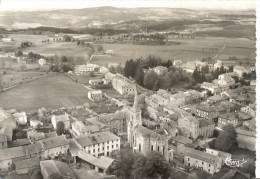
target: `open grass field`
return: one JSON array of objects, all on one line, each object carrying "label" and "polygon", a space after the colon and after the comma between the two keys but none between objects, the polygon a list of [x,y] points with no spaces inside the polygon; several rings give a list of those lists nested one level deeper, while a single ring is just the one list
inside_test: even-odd
[{"label": "open grass field", "polygon": [[53,109],[63,107],[67,107],[79,105],[83,104],[90,101],[87,96],[88,89],[79,84],[75,83],[69,78],[65,76],[55,76],[53,77],[41,78],[41,79],[33,81],[29,83],[23,84],[19,86],[4,92],[0,93],[0,106],[6,109],[10,109],[15,108],[15,109],[28,112],[36,110],[41,107],[44,107],[48,109]]},{"label": "open grass field", "polygon": [[[124,64],[126,60],[131,59],[141,58],[145,58],[150,55],[158,56],[166,60],[170,59],[173,60],[183,60],[185,61],[200,60],[206,57],[213,57],[218,53],[208,52],[203,52],[202,49],[205,48],[218,48],[220,51],[224,45],[225,39],[223,38],[212,37],[203,39],[204,38],[192,39],[172,39],[172,41],[178,42],[182,43],[180,45],[166,46],[147,46],[143,45],[121,44],[103,44],[104,50],[114,50],[114,56],[95,56],[91,62],[100,65],[104,65],[108,63],[114,62]],[[221,59],[227,59],[231,56],[235,56],[243,58],[247,57],[250,58],[255,59],[255,42],[247,39],[239,38],[228,38],[226,47],[219,57]]]}]

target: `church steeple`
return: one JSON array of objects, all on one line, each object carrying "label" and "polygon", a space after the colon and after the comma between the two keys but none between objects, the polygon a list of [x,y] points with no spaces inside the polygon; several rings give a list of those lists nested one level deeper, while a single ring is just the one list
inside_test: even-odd
[{"label": "church steeple", "polygon": [[133,109],[137,110],[138,108],[138,97],[137,90],[135,90],[135,95],[134,100]]}]

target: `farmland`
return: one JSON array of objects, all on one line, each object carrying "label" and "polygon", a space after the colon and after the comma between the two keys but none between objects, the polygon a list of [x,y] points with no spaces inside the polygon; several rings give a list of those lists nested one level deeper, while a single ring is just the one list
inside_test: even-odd
[{"label": "farmland", "polygon": [[18,110],[22,110],[28,112],[35,110],[41,107],[44,107],[48,109],[51,109],[63,107],[67,107],[79,105],[89,102],[87,95],[88,90],[80,84],[75,83],[69,78],[65,76],[56,76],[52,77],[42,78],[41,79],[33,81],[29,83],[26,83],[7,91],[0,93],[0,106],[7,109],[11,109],[13,108]]},{"label": "farmland", "polygon": [[[142,45],[120,44],[103,44],[104,50],[114,50],[114,56],[98,56],[93,59],[92,63],[95,63],[99,65],[104,65],[113,62],[120,63],[124,64],[126,60],[133,58],[145,58],[149,55],[159,56],[163,59],[167,60],[169,59],[174,60],[174,59],[187,61],[190,60],[200,60],[206,57],[212,57],[216,55],[216,53],[202,51],[203,48],[218,48],[219,50],[223,47],[224,43],[224,38],[200,38],[196,39],[170,39],[176,42],[180,42],[180,45],[168,46],[146,46]],[[231,56],[236,56],[241,58],[245,58],[247,57],[254,60],[255,58],[255,42],[247,39],[239,38],[227,38],[227,44],[226,48],[221,54],[219,58],[224,60],[227,59]]]}]

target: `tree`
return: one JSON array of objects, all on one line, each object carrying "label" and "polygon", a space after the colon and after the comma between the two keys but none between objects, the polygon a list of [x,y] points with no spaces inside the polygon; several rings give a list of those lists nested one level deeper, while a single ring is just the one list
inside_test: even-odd
[{"label": "tree", "polygon": [[200,71],[198,67],[197,66],[193,73],[193,76],[195,80],[197,83],[201,83],[202,81],[202,79]]},{"label": "tree", "polygon": [[58,135],[62,135],[63,134],[65,129],[65,125],[63,121],[58,121],[56,125],[56,131]]},{"label": "tree", "polygon": [[17,57],[21,57],[23,54],[24,53],[20,50],[16,50],[14,55]]},{"label": "tree", "polygon": [[228,151],[236,142],[236,140],[237,134],[233,125],[229,124],[227,125],[226,125],[222,127],[222,132],[221,130],[217,138],[216,139],[215,144],[215,148],[222,151]]},{"label": "tree", "polygon": [[97,49],[98,52],[102,52],[103,50],[103,46],[101,45],[99,45]]},{"label": "tree", "polygon": [[147,161],[147,159],[144,155],[140,154],[136,154],[138,155],[135,155],[134,159],[134,163],[132,168],[131,175],[133,178],[137,179],[141,178],[139,179],[145,178],[146,174],[145,168],[144,167]]},{"label": "tree", "polygon": [[134,78],[136,80],[137,84],[138,84],[142,86],[143,86],[144,77],[144,73],[143,69],[142,64],[138,63],[140,64],[137,66]]},{"label": "tree", "polygon": [[92,71],[89,73],[90,77],[95,77],[95,75],[93,71]]},{"label": "tree", "polygon": [[171,77],[170,79],[169,75],[165,75],[159,78],[159,88],[166,89],[168,89],[171,85]]},{"label": "tree", "polygon": [[147,154],[147,160],[144,167],[145,172],[148,178],[151,177],[153,177],[159,174],[160,176],[161,174],[162,178],[168,178],[170,175],[171,169],[169,164],[166,160],[163,155],[157,152],[153,151]]},{"label": "tree", "polygon": [[38,113],[38,117],[43,117],[47,112],[46,108],[42,107],[43,108],[39,108]]},{"label": "tree", "polygon": [[156,81],[158,81],[158,77],[159,78],[157,74],[153,71],[150,71],[146,73],[144,77],[144,81],[143,82],[145,87],[148,89],[152,90]]}]

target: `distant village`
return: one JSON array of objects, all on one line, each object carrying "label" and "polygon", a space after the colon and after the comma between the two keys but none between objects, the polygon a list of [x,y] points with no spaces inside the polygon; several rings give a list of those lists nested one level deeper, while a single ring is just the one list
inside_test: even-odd
[{"label": "distant village", "polygon": [[[165,66],[156,66],[143,71],[144,74],[153,72],[160,76],[165,75],[172,66],[191,75],[207,66],[210,72],[221,68],[225,69],[225,73],[219,74],[216,79],[201,82],[198,88],[192,89],[169,90],[165,89],[151,90],[138,83],[135,79],[116,72],[111,73],[111,69],[120,66],[116,63],[110,63],[106,66],[99,66],[90,62],[84,65],[76,65],[74,69],[65,73],[76,82],[83,85],[89,90],[88,97],[91,102],[78,106],[48,110],[43,107],[34,113],[27,113],[13,109],[0,109],[0,176],[15,174],[17,176],[29,173],[36,176],[41,175],[45,179],[61,177],[66,178],[76,178],[75,170],[81,171],[86,178],[123,178],[123,174],[115,173],[116,169],[124,162],[121,152],[128,148],[135,154],[142,154],[147,157],[152,152],[157,152],[170,166],[186,173],[202,171],[208,174],[208,178],[224,178],[227,174],[230,178],[239,175],[250,179],[250,174],[230,168],[226,170],[222,176],[217,175],[226,167],[226,160],[233,158],[229,149],[234,146],[251,151],[255,151],[256,130],[256,89],[255,91],[256,81],[246,78],[256,69],[249,67],[235,65],[231,73],[228,66],[224,66],[222,60],[184,62],[176,59],[169,68]],[[94,77],[86,82],[78,77],[86,74]],[[42,56],[37,62],[41,66],[47,64],[46,60]],[[18,63],[26,63],[27,57],[17,57]],[[111,95],[106,88],[112,88],[115,92]],[[113,55],[113,50],[107,50],[106,54]]]}]

